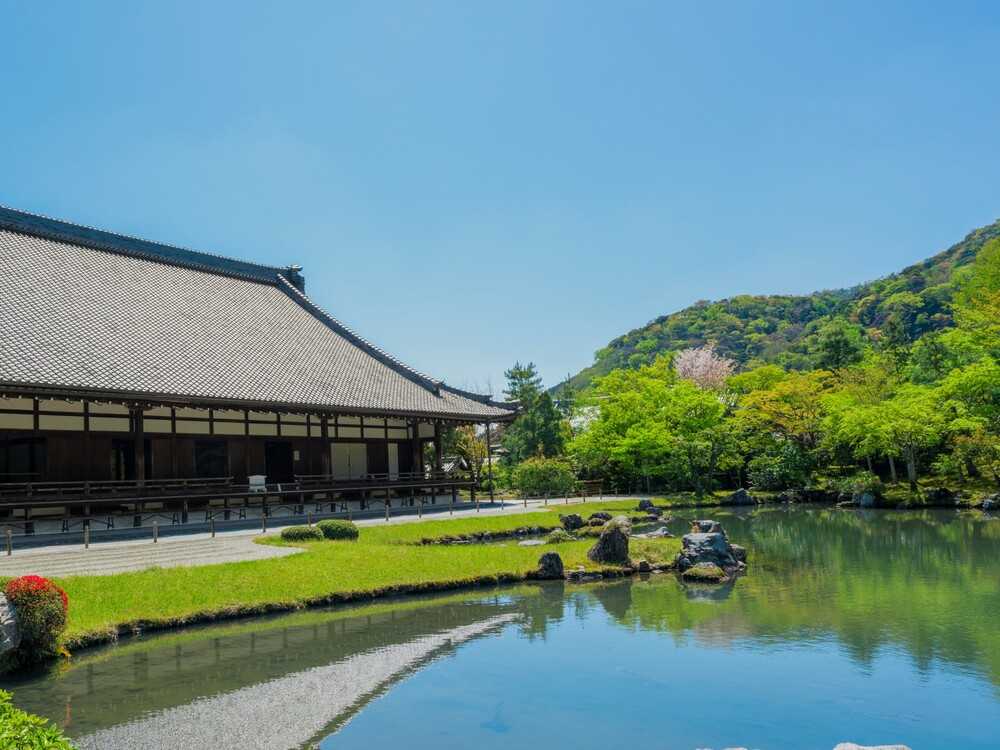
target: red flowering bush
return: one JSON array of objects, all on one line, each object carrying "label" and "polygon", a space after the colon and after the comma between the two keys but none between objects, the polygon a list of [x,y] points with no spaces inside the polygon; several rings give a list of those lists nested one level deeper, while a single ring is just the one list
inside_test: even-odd
[{"label": "red flowering bush", "polygon": [[49,580],[39,576],[30,575],[11,579],[4,589],[5,596],[15,606],[18,629],[21,637],[20,651],[23,657],[40,658],[58,653],[58,639],[66,626],[68,607],[68,599],[65,592]]}]

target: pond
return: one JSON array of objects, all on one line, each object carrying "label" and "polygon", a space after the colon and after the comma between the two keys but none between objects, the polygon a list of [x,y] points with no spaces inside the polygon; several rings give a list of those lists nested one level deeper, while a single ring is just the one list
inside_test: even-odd
[{"label": "pond", "polygon": [[[135,639],[79,655],[65,665],[6,684],[20,707],[51,718],[84,748],[338,748],[608,748],[634,744],[673,749],[744,747],[765,750],[830,750],[837,742],[904,743],[916,750],[1000,747],[1000,521],[975,512],[905,512],[769,507],[745,512],[700,511],[723,522],[733,540],[750,548],[750,573],[725,587],[686,586],[669,574],[587,585],[547,584],[373,603],[364,607],[305,612]],[[700,512],[690,511],[672,525],[678,531]]]}]

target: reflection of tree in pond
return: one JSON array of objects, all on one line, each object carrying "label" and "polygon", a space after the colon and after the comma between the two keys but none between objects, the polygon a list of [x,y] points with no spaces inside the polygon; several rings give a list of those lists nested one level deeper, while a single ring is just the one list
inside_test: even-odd
[{"label": "reflection of tree in pond", "polygon": [[624,622],[632,606],[632,599],[631,594],[632,586],[630,581],[625,580],[618,582],[596,586],[591,590],[591,594],[598,600],[610,617],[620,622]]},{"label": "reflection of tree in pond", "polygon": [[688,599],[684,589],[665,575],[631,586],[631,609],[622,615],[617,607],[608,609],[620,623],[681,635],[689,631],[704,631],[710,622],[726,621],[726,631],[737,637],[742,631],[756,638],[813,639],[835,635],[858,662],[869,663],[881,647],[897,645],[908,651],[919,669],[925,669],[936,659],[976,667],[1000,685],[1000,643],[995,624],[1000,607],[1000,570],[996,564],[1000,543],[1000,524],[984,519],[978,514],[949,511],[902,512],[876,511],[865,515],[842,509],[775,508],[758,509],[749,519],[718,511],[711,516],[722,520],[731,538],[750,549],[750,571],[733,585],[727,599],[709,605]]},{"label": "reflection of tree in pond", "polygon": [[559,581],[553,581],[538,585],[536,595],[526,597],[520,601],[520,611],[523,615],[522,630],[532,640],[537,637],[544,638],[549,624],[560,622],[564,617],[566,606],[566,583]]}]

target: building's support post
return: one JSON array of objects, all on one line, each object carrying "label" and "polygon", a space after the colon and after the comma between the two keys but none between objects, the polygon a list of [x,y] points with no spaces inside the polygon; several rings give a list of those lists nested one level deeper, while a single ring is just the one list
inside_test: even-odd
[{"label": "building's support post", "polygon": [[438,472],[442,471],[443,463],[443,457],[442,455],[443,445],[440,422],[436,421],[434,424],[434,435],[433,439],[434,443],[434,451],[435,455],[434,460],[434,469]]},{"label": "building's support post", "polygon": [[137,406],[132,408],[132,417],[135,463],[135,477],[140,486],[146,480],[145,471],[145,447],[143,419],[143,410],[141,406]]},{"label": "building's support post", "polygon": [[[132,407],[132,419],[134,446],[135,474],[139,494],[143,492],[142,488],[146,479],[145,464],[145,444],[142,406]],[[141,527],[141,504],[138,504],[133,519],[133,527]],[[89,455],[89,418],[88,421],[88,447]]]},{"label": "building's support post", "polygon": [[327,415],[323,415],[321,419],[321,436],[322,448],[320,465],[322,474],[328,476],[332,474],[329,434],[329,424]]}]

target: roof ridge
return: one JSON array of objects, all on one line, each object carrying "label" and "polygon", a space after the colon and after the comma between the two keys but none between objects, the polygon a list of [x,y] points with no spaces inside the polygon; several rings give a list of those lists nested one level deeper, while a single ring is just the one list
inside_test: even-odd
[{"label": "roof ridge", "polygon": [[358,334],[352,329],[333,316],[287,280],[283,275],[277,274],[279,287],[302,306],[339,334],[344,336],[371,355],[400,374],[437,395],[442,386],[454,391],[442,381],[427,375],[413,368]]},{"label": "roof ridge", "polygon": [[215,253],[198,250],[89,226],[13,208],[0,204],[0,228],[96,249],[189,268],[201,271],[231,275],[271,283],[287,269],[258,263]]}]

